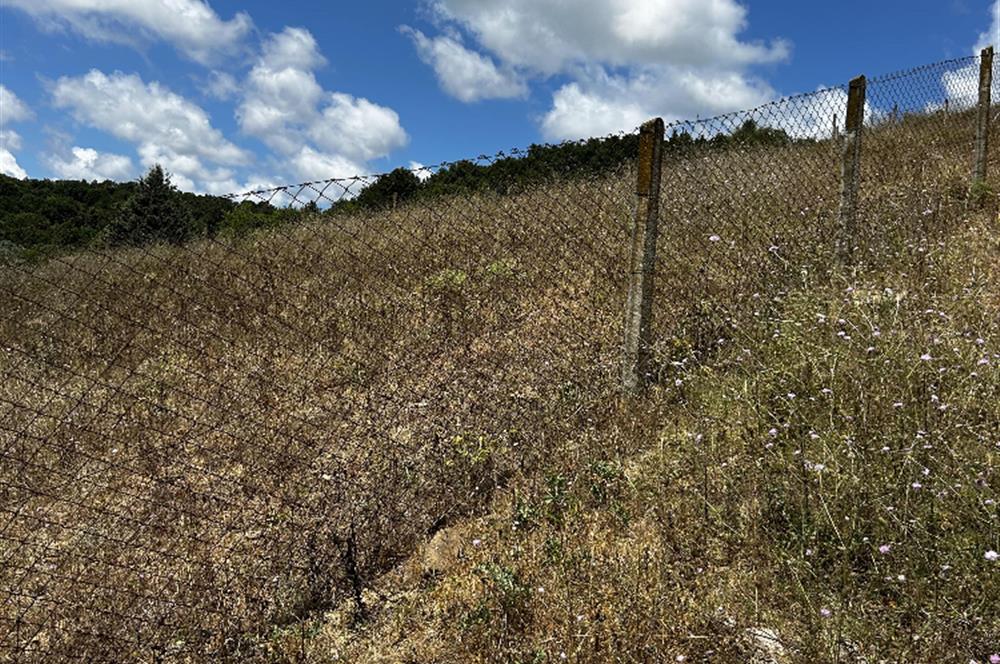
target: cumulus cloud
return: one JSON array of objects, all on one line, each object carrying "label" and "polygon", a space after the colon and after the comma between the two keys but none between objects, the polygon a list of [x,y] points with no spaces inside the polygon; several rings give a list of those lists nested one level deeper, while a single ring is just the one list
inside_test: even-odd
[{"label": "cumulus cloud", "polygon": [[310,181],[334,178],[348,178],[362,173],[364,169],[362,165],[337,154],[331,154],[318,151],[307,145],[290,158],[289,163],[293,171],[300,179]]},{"label": "cumulus cloud", "polygon": [[256,137],[277,153],[283,160],[283,165],[295,176],[304,179],[322,179],[355,175],[367,170],[366,162],[383,157],[406,144],[408,137],[395,110],[342,92],[327,92],[316,80],[314,70],[324,65],[325,61],[312,34],[303,28],[286,28],[283,32],[271,35],[246,80],[244,96],[237,110],[237,118],[243,133]]},{"label": "cumulus cloud", "polygon": [[788,45],[782,41],[766,44],[742,42],[737,37],[747,26],[747,10],[733,0],[593,0],[583,11],[578,4],[554,0],[435,0],[434,6],[439,15],[460,25],[475,35],[480,43],[504,62],[551,74],[562,72],[570,65],[581,62],[602,62],[614,66],[664,64],[703,66],[741,65],[778,61],[788,56]]},{"label": "cumulus cloud", "polygon": [[[963,110],[973,107],[978,102],[979,88],[979,75],[980,71],[979,62],[975,64],[945,72],[942,76],[941,83],[944,90],[944,99],[947,99],[952,110]],[[927,104],[927,111],[938,110],[943,107],[943,102],[934,101]],[[993,99],[998,99],[998,92],[1000,92],[1000,81],[994,80],[992,89]]]},{"label": "cumulus cloud", "polygon": [[132,178],[135,173],[132,161],[129,157],[110,153],[102,153],[94,149],[75,146],[68,157],[49,157],[49,164],[53,171],[59,178],[77,180],[97,181],[112,180],[122,181]]},{"label": "cumulus cloud", "polygon": [[487,99],[524,97],[527,93],[527,86],[523,79],[510,68],[501,70],[492,59],[465,47],[458,38],[446,35],[432,38],[415,29],[404,27],[403,32],[411,37],[422,60],[433,68],[441,87],[452,96],[466,103]]},{"label": "cumulus cloud", "polygon": [[[951,108],[959,110],[970,108],[978,102],[979,62],[970,65],[945,72],[942,76],[941,83],[944,93],[944,99],[948,100]],[[988,30],[980,34],[972,50],[973,55],[978,56],[985,47],[992,46],[1000,49],[1000,0],[991,5],[991,24]],[[992,94],[992,100],[1000,99],[1000,78],[994,75]],[[935,100],[927,104],[926,110],[930,111],[937,110],[943,107],[943,101]]]},{"label": "cumulus cloud", "polygon": [[210,97],[218,100],[225,101],[233,99],[238,95],[240,88],[238,83],[234,76],[226,72],[218,71],[212,71],[207,79],[201,87],[202,91]]},{"label": "cumulus cloud", "polygon": [[985,32],[981,33],[973,49],[974,53],[977,54],[984,48],[991,46],[1000,49],[1000,0],[997,0],[991,7],[992,22],[990,28]]},{"label": "cumulus cloud", "polygon": [[0,127],[4,127],[11,123],[27,120],[33,117],[33,114],[26,104],[18,98],[16,94],[0,83]]},{"label": "cumulus cloud", "polygon": [[26,171],[18,164],[14,152],[21,150],[21,136],[16,132],[8,128],[10,124],[31,119],[33,115],[31,109],[10,90],[0,83],[0,173],[20,179],[25,179],[27,175]]},{"label": "cumulus cloud", "polygon": [[17,151],[21,149],[21,138],[18,133],[12,130],[0,129],[0,148],[12,151]]},{"label": "cumulus cloud", "polygon": [[229,20],[224,20],[203,0],[6,0],[5,6],[19,9],[34,17],[45,27],[53,29],[70,29],[89,39],[135,45],[145,41],[157,39],[171,43],[181,52],[195,61],[206,63],[218,60],[223,55],[236,52],[253,27],[250,17],[245,13],[239,13]]},{"label": "cumulus cloud", "polygon": [[421,182],[428,180],[434,173],[435,170],[417,161],[410,161],[408,167]]},{"label": "cumulus cloud", "polygon": [[5,175],[19,179],[27,179],[27,172],[17,163],[16,159],[12,153],[6,149],[0,147],[0,174]]},{"label": "cumulus cloud", "polygon": [[197,155],[218,163],[239,164],[249,161],[248,154],[225,138],[220,131],[212,126],[208,114],[197,105],[156,82],[145,84],[138,75],[115,72],[109,75],[96,69],[81,77],[62,77],[56,81],[51,90],[56,107],[70,109],[76,120],[133,143],[169,146],[179,153]]},{"label": "cumulus cloud", "polygon": [[[78,121],[136,145],[143,165],[148,167],[157,162],[173,173],[178,187],[199,191],[213,181],[226,180],[232,177],[232,170],[217,166],[240,166],[252,161],[249,153],[230,142],[213,126],[207,113],[197,105],[156,82],[147,84],[138,76],[116,72],[109,75],[94,69],[83,77],[62,77],[50,87],[55,107],[69,109]],[[216,164],[215,169],[205,164]]]},{"label": "cumulus cloud", "polygon": [[658,115],[670,122],[703,114],[714,115],[738,109],[752,107],[773,98],[774,90],[765,83],[734,73],[699,74],[672,67],[658,67],[634,72],[628,76],[611,76],[601,69],[578,75],[578,80],[562,87],[554,93],[552,108],[542,118],[542,132],[551,139],[569,139],[633,129],[649,118]]},{"label": "cumulus cloud", "polygon": [[273,149],[286,154],[292,154],[304,144],[303,131],[317,116],[317,107],[324,94],[312,70],[323,62],[316,41],[306,29],[286,28],[283,32],[272,36],[265,45],[263,53],[249,74],[246,83],[246,95],[236,112],[243,132],[261,140]]},{"label": "cumulus cloud", "polygon": [[[747,73],[751,66],[782,61],[788,57],[790,47],[780,39],[767,44],[739,39],[747,24],[747,10],[735,0],[593,0],[583,12],[578,5],[557,0],[433,0],[432,6],[446,34],[432,38],[410,31],[420,55],[434,67],[443,88],[455,97],[468,101],[486,97],[478,84],[494,72],[512,86],[533,78],[563,76],[571,79],[554,92],[551,109],[540,118],[544,135],[553,139],[587,136],[631,128],[654,115],[675,118],[702,113],[719,113],[762,102],[774,95],[771,87]],[[454,33],[466,33],[483,52],[476,53],[462,44]]]},{"label": "cumulus cloud", "polygon": [[[147,82],[135,74],[92,70],[83,76],[65,76],[48,85],[54,107],[67,110],[77,122],[133,144],[141,167],[159,164],[172,174],[174,183],[181,189],[220,194],[275,183],[271,178],[244,175],[250,165],[261,160],[280,181],[353,176],[370,170],[367,164],[408,143],[397,112],[366,99],[322,89],[313,71],[326,63],[311,32],[297,28],[289,28],[267,38],[245,81],[221,71],[211,72],[201,89],[212,98],[238,98],[236,116],[243,134],[257,138],[272,150],[262,159],[226,138],[202,107],[157,82]],[[133,159],[77,146],[48,157],[48,165],[60,178],[121,179],[136,174]],[[4,150],[15,142],[8,137]],[[19,108],[5,101],[4,108]]]},{"label": "cumulus cloud", "polygon": [[398,114],[391,109],[373,103],[366,99],[360,99],[344,93],[331,93],[321,114],[309,127],[308,134],[315,144],[328,151],[337,153],[354,160],[367,161],[387,155],[392,150],[405,144],[408,138],[400,123]]}]

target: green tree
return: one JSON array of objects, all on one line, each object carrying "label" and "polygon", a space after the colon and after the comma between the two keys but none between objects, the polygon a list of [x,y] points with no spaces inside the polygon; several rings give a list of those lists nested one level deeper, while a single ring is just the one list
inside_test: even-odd
[{"label": "green tree", "polygon": [[289,214],[264,203],[256,203],[245,201],[227,211],[224,216],[219,230],[222,235],[232,237],[243,236],[258,230],[277,227],[288,218]]},{"label": "green tree", "polygon": [[413,197],[421,187],[420,179],[411,171],[400,167],[382,176],[375,182],[363,190],[357,198],[358,205],[367,209],[391,208]]},{"label": "green tree", "polygon": [[164,241],[180,244],[194,233],[194,226],[188,206],[184,205],[180,194],[169,176],[157,163],[137,184],[135,191],[125,202],[106,233],[109,242],[116,245],[123,244],[137,245],[151,242]]}]

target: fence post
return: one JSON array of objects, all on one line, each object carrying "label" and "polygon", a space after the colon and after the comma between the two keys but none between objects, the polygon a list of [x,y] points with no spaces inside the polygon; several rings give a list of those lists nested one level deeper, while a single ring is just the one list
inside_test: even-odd
[{"label": "fence post", "polygon": [[631,252],[629,267],[629,288],[627,297],[622,380],[625,390],[634,393],[641,392],[648,383],[651,363],[651,342],[652,302],[658,229],[662,150],[665,127],[662,119],[658,118],[646,122],[641,128],[639,139],[638,168],[635,207],[632,227]]},{"label": "fence post", "polygon": [[843,137],[841,176],[842,180],[839,219],[838,255],[843,263],[850,263],[856,238],[857,205],[860,177],[861,138],[863,129],[866,93],[866,77],[860,76],[850,81],[848,104],[846,119],[846,129]]},{"label": "fence post", "polygon": [[989,130],[991,103],[992,69],[994,50],[992,46],[982,50],[981,57],[977,127],[975,154],[972,189],[974,199],[980,199],[980,187],[986,178],[989,143]]}]

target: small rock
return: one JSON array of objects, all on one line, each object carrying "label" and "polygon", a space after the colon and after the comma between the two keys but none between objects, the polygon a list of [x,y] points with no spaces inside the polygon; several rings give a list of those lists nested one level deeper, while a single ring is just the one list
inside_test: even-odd
[{"label": "small rock", "polygon": [[777,632],[767,628],[758,627],[747,629],[747,633],[752,643],[753,651],[750,663],[755,664],[785,664],[791,660]]},{"label": "small rock", "polygon": [[428,544],[423,549],[421,564],[421,572],[425,575],[437,576],[446,572],[453,567],[460,557],[466,544],[459,528],[446,528],[437,532]]}]

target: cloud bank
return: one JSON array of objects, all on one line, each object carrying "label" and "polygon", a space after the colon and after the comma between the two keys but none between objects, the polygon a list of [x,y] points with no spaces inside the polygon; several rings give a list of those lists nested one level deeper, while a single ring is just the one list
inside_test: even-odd
[{"label": "cloud bank", "polygon": [[[431,8],[444,34],[431,37],[405,26],[423,60],[432,66],[443,90],[463,101],[522,96],[529,80],[563,80],[553,94],[551,107],[540,119],[541,130],[548,139],[575,138],[631,129],[656,114],[671,120],[701,114],[716,114],[762,103],[774,96],[773,88],[749,73],[752,66],[784,61],[789,56],[789,45],[780,39],[766,44],[739,39],[747,24],[747,10],[734,0],[593,0],[583,11],[577,4],[556,0],[432,0]],[[466,35],[480,50],[469,49],[460,38]]]}]

